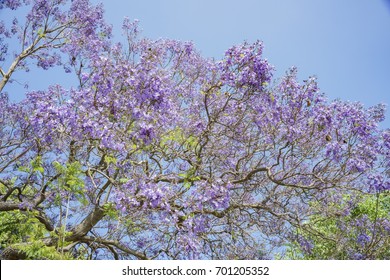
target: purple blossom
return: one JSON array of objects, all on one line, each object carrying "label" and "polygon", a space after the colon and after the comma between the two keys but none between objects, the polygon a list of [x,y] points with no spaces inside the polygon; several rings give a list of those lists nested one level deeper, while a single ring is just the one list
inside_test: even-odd
[{"label": "purple blossom", "polygon": [[383,192],[389,190],[390,190],[390,181],[384,174],[380,174],[376,173],[377,174],[370,174],[368,177],[368,182],[370,189],[374,192]]},{"label": "purple blossom", "polygon": [[371,238],[367,235],[363,233],[361,234],[357,237],[357,243],[361,245],[363,247],[365,246],[370,242]]},{"label": "purple blossom", "polygon": [[354,253],[352,257],[352,259],[357,260],[361,260],[365,259],[365,258],[364,254],[360,253]]},{"label": "purple blossom", "polygon": [[314,247],[313,243],[309,240],[306,238],[302,236],[298,236],[297,241],[299,244],[301,248],[305,254],[311,254],[312,250]]},{"label": "purple blossom", "polygon": [[[18,0],[2,0],[0,3],[0,9],[3,9],[8,8],[12,10],[15,10],[21,6],[22,4],[22,1]],[[28,1],[23,1],[23,2],[27,2]]]}]

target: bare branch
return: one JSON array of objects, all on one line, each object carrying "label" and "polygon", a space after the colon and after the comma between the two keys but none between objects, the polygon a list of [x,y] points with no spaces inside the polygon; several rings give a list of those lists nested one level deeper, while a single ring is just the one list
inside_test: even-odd
[{"label": "bare branch", "polygon": [[140,253],[125,246],[121,244],[117,241],[104,239],[101,238],[97,238],[89,236],[85,236],[81,238],[80,237],[79,241],[84,242],[95,242],[106,245],[113,246],[124,252],[128,254],[130,254],[142,260],[148,260],[149,258],[145,255]]}]

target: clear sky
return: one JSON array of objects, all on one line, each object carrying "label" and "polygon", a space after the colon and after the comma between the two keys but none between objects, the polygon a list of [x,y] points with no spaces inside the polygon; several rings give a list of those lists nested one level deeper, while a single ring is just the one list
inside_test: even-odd
[{"label": "clear sky", "polygon": [[[104,4],[106,12],[106,20],[114,26],[115,38],[120,40],[122,19],[126,16],[132,19],[139,19],[142,35],[153,39],[164,38],[192,41],[203,56],[221,58],[225,50],[235,44],[239,44],[246,40],[252,42],[258,39],[264,42],[264,55],[277,70],[275,77],[279,77],[292,66],[297,66],[302,80],[312,75],[318,76],[320,89],[331,99],[340,99],[361,102],[367,106],[385,102],[389,107],[382,128],[390,128],[390,1],[383,0],[215,0],[92,0]],[[40,75],[30,88],[34,90],[34,85],[42,79],[48,79],[49,75]]]}]

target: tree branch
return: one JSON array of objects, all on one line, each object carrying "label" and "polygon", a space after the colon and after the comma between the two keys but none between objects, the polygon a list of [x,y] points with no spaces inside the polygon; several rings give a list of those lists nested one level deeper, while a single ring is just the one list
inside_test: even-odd
[{"label": "tree branch", "polygon": [[72,230],[72,235],[68,238],[67,239],[68,241],[72,241],[81,240],[79,239],[83,237],[97,224],[105,215],[103,209],[97,206],[96,206],[83,221]]},{"label": "tree branch", "polygon": [[258,168],[256,169],[255,169],[248,173],[245,177],[238,180],[232,181],[233,184],[243,183],[244,182],[250,180],[252,176],[259,172],[264,172],[268,171],[268,168]]},{"label": "tree branch", "polygon": [[80,237],[79,241],[84,242],[95,242],[106,245],[107,246],[113,246],[124,252],[132,255],[138,258],[138,259],[147,260],[148,260],[147,256],[131,249],[126,247],[118,242],[118,241],[102,239],[103,238],[97,238],[89,236],[85,236],[81,238]]},{"label": "tree branch", "polygon": [[22,210],[20,207],[20,203],[10,202],[4,201],[0,201],[0,212],[5,211]]},{"label": "tree branch", "polygon": [[10,189],[9,189],[5,195],[3,196],[1,200],[5,202],[12,193],[16,190],[18,191],[18,195],[21,195],[22,192],[20,188],[18,187],[14,187]]},{"label": "tree branch", "polygon": [[34,216],[38,219],[39,223],[40,222],[44,225],[47,230],[51,232],[55,230],[54,226],[52,224],[43,212],[39,212],[39,214]]}]

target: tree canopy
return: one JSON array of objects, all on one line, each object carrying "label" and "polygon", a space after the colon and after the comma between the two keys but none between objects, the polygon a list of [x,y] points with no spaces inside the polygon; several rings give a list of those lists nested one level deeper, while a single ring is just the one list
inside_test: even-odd
[{"label": "tree canopy", "polygon": [[[104,22],[102,5],[95,6],[86,0],[8,0],[0,2],[0,9],[7,9],[7,13],[20,9],[27,10],[25,20],[0,21],[0,225],[0,244],[2,258],[25,259],[262,259],[266,258],[365,259],[390,259],[390,208],[389,203],[390,129],[381,130],[378,125],[384,118],[385,105],[366,108],[361,104],[339,100],[329,101],[320,91],[314,76],[299,82],[296,68],[292,68],[280,79],[273,79],[274,68],[262,55],[263,42],[245,43],[229,48],[221,59],[203,58],[191,43],[165,39],[153,40],[140,37],[137,22],[124,19],[122,43],[113,41],[111,27]],[[38,67],[48,71],[63,66],[64,74],[76,76],[77,84],[54,84],[42,91],[27,91],[21,102],[10,102],[9,97],[15,93],[6,91],[16,72],[33,71]],[[18,40],[19,48],[8,50],[11,40]]]}]

